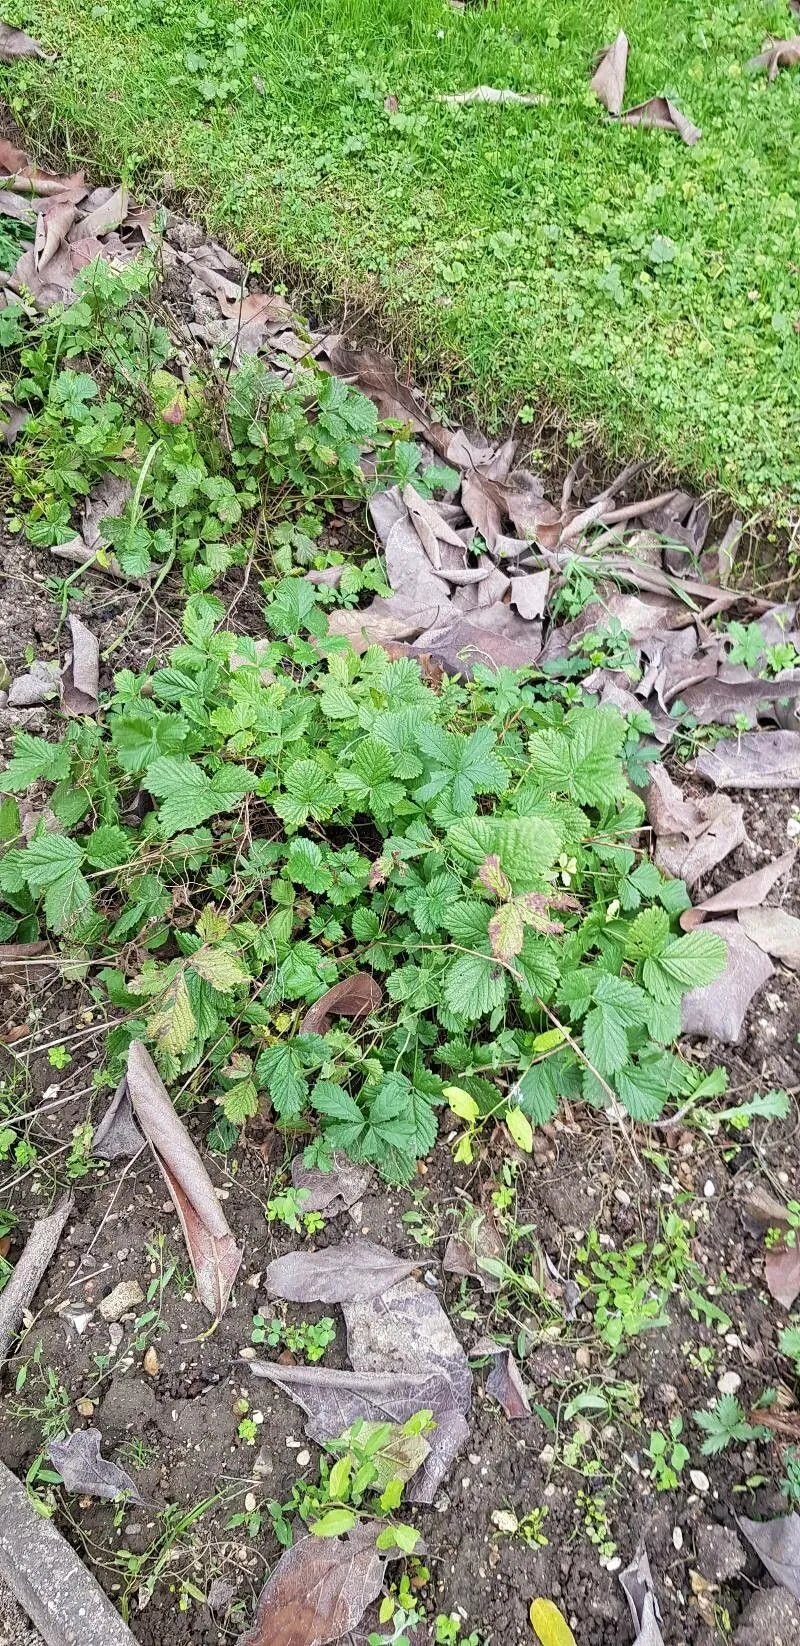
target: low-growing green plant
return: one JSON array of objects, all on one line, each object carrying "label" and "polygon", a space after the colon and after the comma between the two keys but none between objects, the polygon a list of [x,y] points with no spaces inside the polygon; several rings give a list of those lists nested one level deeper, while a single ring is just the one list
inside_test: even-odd
[{"label": "low-growing green plant", "polygon": [[579,1285],[592,1292],[595,1324],[603,1339],[615,1355],[626,1346],[625,1340],[669,1323],[664,1306],[680,1275],[694,1270],[688,1247],[689,1229],[678,1213],[670,1212],[662,1224],[660,1238],[651,1245],[643,1241],[631,1242],[620,1252],[602,1244],[596,1229],[592,1228],[576,1253],[582,1267],[577,1276]]},{"label": "low-growing green plant", "polygon": [[[310,1235],[319,1232],[324,1226],[324,1220],[319,1212],[305,1210],[304,1206],[309,1197],[308,1190],[301,1188],[288,1187],[269,1198],[266,1205],[266,1215],[268,1223],[281,1222],[290,1232]],[[255,1106],[257,1107],[258,1099],[256,1093]],[[235,1118],[229,1113],[228,1119]]]},{"label": "low-growing green plant", "polygon": [[689,1450],[680,1438],[683,1431],[683,1419],[677,1415],[670,1419],[667,1433],[657,1429],[651,1432],[647,1452],[651,1476],[657,1491],[676,1490],[680,1483],[679,1477],[690,1456]]},{"label": "low-growing green plant", "polygon": [[793,1361],[796,1374],[800,1377],[800,1325],[790,1325],[779,1332],[778,1344],[780,1352],[785,1355]]},{"label": "low-growing green plant", "polygon": [[328,1348],[335,1339],[336,1330],[333,1318],[323,1317],[317,1322],[293,1324],[278,1316],[268,1318],[258,1312],[253,1317],[253,1328],[251,1332],[251,1343],[275,1348],[282,1346],[309,1363],[315,1363],[323,1359]]},{"label": "low-growing green plant", "polygon": [[745,1413],[735,1396],[722,1394],[708,1408],[694,1412],[694,1422],[706,1434],[700,1449],[703,1455],[716,1455],[735,1441],[745,1443],[751,1440],[767,1438],[769,1432],[764,1426],[754,1425],[747,1420]]}]

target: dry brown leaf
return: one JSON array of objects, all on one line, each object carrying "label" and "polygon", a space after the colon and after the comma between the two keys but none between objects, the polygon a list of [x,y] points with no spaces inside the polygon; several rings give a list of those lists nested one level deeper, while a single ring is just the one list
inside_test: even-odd
[{"label": "dry brown leaf", "polygon": [[724,795],[703,796],[696,799],[684,797],[660,763],[651,765],[646,801],[648,818],[656,836],[655,862],[666,874],[683,880],[691,888],[747,838],[742,806],[731,801]]},{"label": "dry brown leaf", "polygon": [[133,1111],[159,1165],[176,1208],[196,1277],[198,1296],[209,1313],[217,1320],[224,1312],[242,1257],[224,1215],[201,1157],[174,1109],[168,1093],[145,1046],[135,1039],[128,1048],[127,1085]]},{"label": "dry brown leaf", "polygon": [[491,1355],[494,1363],[486,1381],[486,1390],[500,1404],[508,1420],[521,1420],[531,1416],[531,1410],[519,1369],[512,1353],[509,1349],[487,1338],[481,1338],[475,1346],[474,1355]]},{"label": "dry brown leaf", "polygon": [[383,999],[383,990],[369,973],[356,973],[334,985],[313,1004],[302,1019],[299,1032],[303,1034],[325,1034],[332,1017],[358,1018],[379,1009]]},{"label": "dry brown leaf", "polygon": [[551,573],[546,570],[512,578],[510,586],[510,601],[523,618],[530,621],[544,616],[549,588]]},{"label": "dry brown leaf", "polygon": [[747,936],[769,955],[791,969],[800,971],[800,919],[779,908],[747,906],[739,910],[739,922]]},{"label": "dry brown leaf", "polygon": [[385,1248],[361,1239],[311,1252],[294,1251],[276,1259],[269,1265],[265,1275],[265,1285],[268,1297],[295,1302],[342,1303],[379,1297],[410,1275],[416,1266],[415,1260],[400,1259]]},{"label": "dry brown leaf", "polygon": [[737,1043],[740,1038],[746,1012],[756,993],[773,974],[773,968],[767,956],[749,940],[736,921],[709,922],[705,929],[718,934],[726,942],[727,964],[724,972],[711,984],[690,991],[683,998],[681,1006],[682,1030],[684,1034],[712,1037],[726,1043]]},{"label": "dry brown leaf", "polygon": [[[492,1218],[485,1213],[473,1211],[466,1219],[460,1232],[449,1236],[442,1265],[445,1272],[477,1279],[483,1291],[488,1294],[500,1291],[501,1281],[492,1271],[492,1267],[503,1260],[505,1253],[504,1243]],[[489,1259],[489,1267],[482,1261]]]},{"label": "dry brown leaf", "polygon": [[301,1210],[320,1213],[327,1218],[332,1218],[347,1210],[361,1200],[369,1188],[373,1175],[373,1167],[355,1165],[345,1154],[333,1153],[330,1171],[306,1167],[300,1154],[293,1159],[291,1168],[293,1187],[304,1192]]},{"label": "dry brown leaf", "polygon": [[787,1245],[784,1240],[768,1248],[765,1254],[765,1280],[770,1293],[787,1311],[791,1310],[800,1292],[800,1253],[796,1245]]},{"label": "dry brown leaf", "polygon": [[641,1544],[630,1564],[620,1573],[619,1580],[627,1599],[636,1633],[636,1646],[665,1646],[660,1626],[662,1620],[655,1593],[646,1549]]},{"label": "dry brown leaf", "polygon": [[745,716],[750,724],[756,724],[759,714],[765,714],[770,705],[782,699],[791,699],[800,695],[800,670],[790,670],[774,679],[754,679],[745,668],[725,666],[717,678],[708,678],[689,687],[680,694],[687,711],[702,725],[721,724],[740,724],[740,717]]},{"label": "dry brown leaf", "polygon": [[359,611],[340,609],[331,613],[328,620],[328,635],[347,638],[354,650],[361,653],[370,645],[377,644],[387,648],[400,642],[413,640],[439,621],[440,614],[449,610],[449,602],[443,593],[434,604],[422,604],[402,594],[397,594],[388,600],[379,596],[367,607]]},{"label": "dry brown leaf", "polygon": [[0,62],[11,63],[22,58],[35,58],[47,61],[52,59],[42,46],[23,31],[4,22],[0,22]]},{"label": "dry brown leaf", "polygon": [[463,616],[456,610],[445,610],[430,627],[420,634],[414,646],[415,653],[430,655],[448,674],[468,677],[475,663],[515,669],[527,667],[536,662],[541,652],[541,625],[523,620],[508,606],[501,602]]},{"label": "dry brown leaf", "polygon": [[514,104],[529,106],[544,104],[550,100],[547,94],[520,94],[513,90],[495,88],[482,85],[460,93],[446,94],[438,94],[436,101],[448,105],[461,105],[477,103]]},{"label": "dry brown leaf", "polygon": [[629,47],[628,38],[624,31],[620,30],[614,42],[600,52],[597,67],[590,83],[592,89],[600,101],[613,116],[619,116],[623,106]]},{"label": "dry brown leaf", "polygon": [[432,1503],[451,1464],[467,1437],[469,1431],[448,1379],[422,1364],[413,1373],[337,1371],[323,1366],[287,1366],[256,1361],[249,1365],[254,1376],[267,1379],[293,1400],[308,1416],[304,1434],[321,1444],[338,1437],[356,1420],[404,1423],[419,1410],[431,1410],[436,1426],[429,1436],[430,1452],[408,1491],[411,1502]]},{"label": "dry brown leaf", "polygon": [[796,1512],[762,1523],[757,1522],[742,1516],[735,1516],[738,1526],[776,1583],[800,1599],[800,1515]]},{"label": "dry brown leaf", "polygon": [[377,1551],[376,1539],[383,1526],[380,1521],[359,1521],[343,1538],[307,1536],[284,1552],[259,1597],[254,1627],[241,1637],[239,1646],[325,1646],[354,1628],[383,1586],[385,1567],[390,1554]]},{"label": "dry brown leaf", "polygon": [[331,368],[336,375],[352,382],[375,403],[381,418],[392,419],[404,424],[410,423],[415,433],[426,434],[430,427],[430,421],[409,387],[399,381],[394,364],[389,357],[371,349],[349,350],[340,338],[331,343],[328,353]]},{"label": "dry brown leaf", "polygon": [[50,946],[47,941],[31,941],[33,942],[12,943],[0,944],[0,966],[21,962],[41,956],[48,952]]},{"label": "dry brown leaf", "polygon": [[36,270],[40,274],[52,260],[66,238],[75,221],[78,211],[77,205],[72,195],[51,195],[37,217],[34,245],[34,259]]},{"label": "dry brown leaf", "polygon": [[622,123],[662,129],[676,133],[686,145],[693,146],[703,134],[673,103],[663,96],[657,96],[628,110],[621,117]]},{"label": "dry brown leaf", "polygon": [[388,532],[384,553],[387,577],[392,588],[417,607],[445,603],[449,597],[448,585],[436,575],[418,531],[405,511],[403,517],[395,521]]},{"label": "dry brown leaf", "polygon": [[22,254],[15,268],[11,281],[12,289],[30,291],[39,309],[46,310],[56,302],[68,303],[74,300],[73,282],[76,275],[89,264],[99,258],[120,265],[130,261],[135,253],[113,240],[102,242],[96,239],[85,239],[75,246],[69,242],[63,243],[51,260],[44,274],[40,274],[35,266],[34,251],[32,247]]},{"label": "dry brown leaf", "polygon": [[27,152],[17,147],[8,139],[0,136],[0,174],[7,178],[25,169],[30,164]]},{"label": "dry brown leaf", "polygon": [[87,239],[97,239],[120,227],[126,216],[128,208],[128,192],[124,184],[112,192],[110,197],[97,206],[78,222],[70,233],[70,243],[75,244]]},{"label": "dry brown leaf", "polygon": [[128,1090],[127,1076],[123,1076],[94,1134],[92,1146],[93,1154],[103,1159],[132,1158],[144,1147],[144,1140],[135,1123]]},{"label": "dry brown leaf", "polygon": [[102,1457],[100,1452],[102,1437],[100,1430],[94,1427],[74,1431],[65,1437],[51,1441],[47,1449],[47,1455],[62,1478],[66,1490],[102,1499],[115,1499],[124,1494],[130,1502],[141,1503],[142,1499],[131,1476],[119,1465]]},{"label": "dry brown leaf", "polygon": [[800,732],[790,731],[758,732],[744,733],[735,739],[719,742],[714,749],[703,750],[695,763],[695,771],[719,788],[727,789],[736,788],[759,789],[800,787]]},{"label": "dry brown leaf", "polygon": [[749,60],[745,65],[746,69],[752,71],[766,69],[770,81],[775,79],[781,67],[794,67],[800,64],[800,35],[784,40],[770,39],[762,52]]},{"label": "dry brown leaf", "polygon": [[73,647],[62,673],[62,704],[67,713],[76,716],[90,716],[97,713],[99,706],[99,645],[97,639],[82,621],[71,613],[69,623]]},{"label": "dry brown leaf", "polygon": [[[761,869],[735,882],[682,914],[680,918],[681,927],[687,931],[700,924],[707,914],[754,910],[758,909],[775,884],[794,867],[797,855],[796,849],[792,849]],[[764,911],[769,914],[781,911]],[[748,926],[742,922],[746,931]]]},{"label": "dry brown leaf", "polygon": [[26,196],[4,188],[0,188],[0,214],[13,218],[23,223],[30,228],[35,226],[37,222],[37,210],[39,202],[34,203],[30,196]]}]

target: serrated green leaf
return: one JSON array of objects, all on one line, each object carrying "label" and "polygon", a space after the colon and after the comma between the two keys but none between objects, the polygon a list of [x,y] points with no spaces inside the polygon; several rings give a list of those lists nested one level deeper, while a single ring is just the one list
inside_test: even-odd
[{"label": "serrated green leaf", "polygon": [[257,1061],[255,1073],[258,1083],[266,1088],[274,1108],[282,1119],[294,1118],[302,1112],[308,1093],[308,1084],[299,1055],[291,1044],[279,1043],[262,1052]]},{"label": "serrated green leaf", "polygon": [[15,737],[13,756],[0,777],[4,791],[15,793],[23,791],[40,778],[55,784],[69,776],[71,760],[69,748],[65,744],[51,743],[44,738],[20,731]]},{"label": "serrated green leaf", "polygon": [[159,1049],[177,1057],[187,1050],[193,1040],[197,1026],[189,995],[186,977],[181,970],[163,995],[158,1009],[147,1022],[147,1035],[158,1045]]},{"label": "serrated green leaf", "polygon": [[607,1078],[625,1066],[629,1059],[628,1040],[624,1021],[613,1005],[604,1004],[596,1006],[588,1013],[583,1026],[583,1049],[592,1066]]},{"label": "serrated green leaf", "polygon": [[503,1005],[508,989],[508,975],[499,968],[490,956],[463,954],[451,963],[444,977],[444,999],[449,1010],[457,1016],[473,1021]]},{"label": "serrated green leaf", "polygon": [[149,792],[162,800],[158,816],[162,835],[169,837],[183,830],[192,829],[219,813],[232,810],[246,794],[256,787],[256,779],[243,768],[227,766],[210,778],[204,768],[186,756],[163,756],[148,766],[144,781]]},{"label": "serrated green leaf", "polygon": [[644,985],[658,1002],[669,1005],[687,991],[710,984],[724,972],[727,962],[727,946],[719,934],[695,929],[674,940],[659,954],[644,960],[642,975]]},{"label": "serrated green leaf", "polygon": [[44,893],[45,917],[50,928],[57,933],[67,931],[91,906],[91,890],[81,871],[85,856],[83,848],[67,836],[56,834],[42,834],[32,840],[20,858],[21,872],[33,893]]},{"label": "serrated green leaf", "polygon": [[504,818],[476,817],[455,825],[447,833],[448,844],[457,855],[476,865],[481,864],[486,856],[497,856],[516,893],[540,889],[542,878],[555,862],[561,847],[560,838],[552,824],[543,818],[528,816],[523,818]]},{"label": "serrated green leaf", "polygon": [[218,991],[224,992],[250,982],[250,977],[236,953],[229,948],[223,947],[202,947],[191,954],[190,965],[196,973]]}]

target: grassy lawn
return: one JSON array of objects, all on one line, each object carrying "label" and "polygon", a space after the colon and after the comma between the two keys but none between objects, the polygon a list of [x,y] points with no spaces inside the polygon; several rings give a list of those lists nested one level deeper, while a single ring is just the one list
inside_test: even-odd
[{"label": "grassy lawn", "polygon": [[[589,425],[611,449],[647,452],[700,479],[711,477],[746,510],[788,513],[800,500],[800,71],[782,71],[773,85],[742,70],[768,31],[783,37],[798,28],[784,0],[619,0],[615,8],[575,0],[499,0],[458,13],[442,0],[269,0],[262,5],[190,0],[30,0],[10,15],[62,55],[53,68],[36,62],[1,72],[7,98],[40,145],[51,128],[109,170],[169,172],[213,225],[273,267],[301,271],[307,293],[347,295],[353,313],[381,309],[421,373],[429,362],[452,362],[440,381],[440,399],[467,386],[480,419],[497,426],[515,409],[530,423],[543,406],[555,407],[577,445]],[[704,132],[692,150],[667,133],[612,125],[587,88],[592,55],[622,26],[631,40],[626,103],[665,91]],[[543,107],[442,106],[435,96],[483,83],[548,94]]]}]

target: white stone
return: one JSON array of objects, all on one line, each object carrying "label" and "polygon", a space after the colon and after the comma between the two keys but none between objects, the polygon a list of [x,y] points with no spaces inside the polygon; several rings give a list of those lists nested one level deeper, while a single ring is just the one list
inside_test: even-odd
[{"label": "white stone", "polygon": [[673,1530],[672,1535],[672,1540],[674,1548],[679,1552],[682,1550],[684,1541],[683,1534],[680,1526],[676,1526]]},{"label": "white stone", "polygon": [[692,1484],[699,1493],[707,1493],[710,1488],[710,1483],[708,1477],[700,1470],[692,1469],[689,1473],[689,1477]]},{"label": "white stone", "polygon": [[734,1371],[730,1370],[723,1373],[719,1378],[717,1382],[717,1387],[720,1394],[730,1396],[735,1395],[741,1386],[742,1380],[740,1375]]},{"label": "white stone", "polygon": [[706,1199],[711,1199],[715,1196],[716,1192],[715,1184],[710,1179],[705,1182],[703,1189],[703,1194]]},{"label": "white stone", "polygon": [[515,1514],[511,1511],[498,1509],[493,1511],[490,1518],[493,1525],[504,1535],[512,1536],[517,1532],[519,1523]]},{"label": "white stone", "polygon": [[297,1453],[296,1460],[298,1467],[303,1468],[307,1467],[310,1462],[310,1453],[306,1448]]}]

